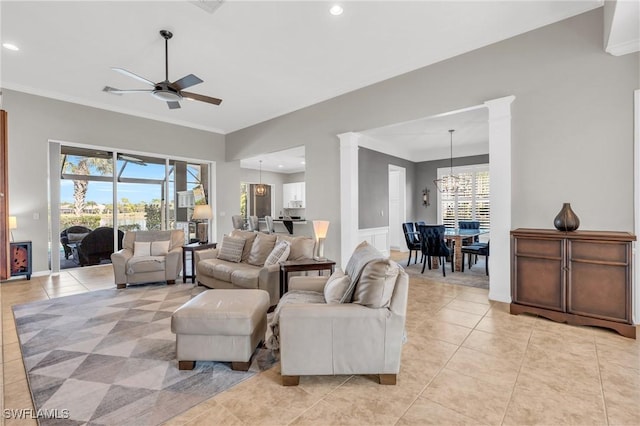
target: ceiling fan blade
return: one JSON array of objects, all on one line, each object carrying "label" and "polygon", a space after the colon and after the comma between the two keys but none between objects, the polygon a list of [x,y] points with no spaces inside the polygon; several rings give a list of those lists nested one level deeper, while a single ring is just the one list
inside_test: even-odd
[{"label": "ceiling fan blade", "polygon": [[108,86],[105,86],[102,91],[115,94],[137,93],[149,93],[153,91],[153,89],[119,89]]},{"label": "ceiling fan blade", "polygon": [[190,74],[170,84],[175,90],[182,90],[192,86],[203,82],[203,80],[192,74]]},{"label": "ceiling fan blade", "polygon": [[146,84],[156,87],[154,86],[157,84],[143,77],[136,75],[136,74],[124,69],[120,68],[113,67],[111,69],[124,75],[135,79]]},{"label": "ceiling fan blade", "polygon": [[169,109],[177,109],[181,108],[179,102],[175,101],[167,101],[167,106],[168,104]]},{"label": "ceiling fan blade", "polygon": [[221,104],[222,100],[220,99],[207,96],[194,93],[181,91],[180,94],[181,94],[183,98],[187,98],[189,99],[196,100],[212,104],[219,105]]}]

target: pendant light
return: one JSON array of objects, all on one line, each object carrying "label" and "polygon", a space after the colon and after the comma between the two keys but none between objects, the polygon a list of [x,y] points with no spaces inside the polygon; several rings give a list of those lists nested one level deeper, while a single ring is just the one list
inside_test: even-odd
[{"label": "pendant light", "polygon": [[262,160],[259,161],[260,165],[260,182],[255,188],[255,195],[261,197],[266,195],[266,185],[263,185],[261,181],[261,170]]},{"label": "pendant light", "polygon": [[450,136],[450,174],[442,177],[442,178],[434,180],[434,183],[439,191],[443,193],[455,193],[458,191],[460,184],[460,178],[453,174],[453,165],[452,140],[453,132],[456,130],[451,129],[449,130]]}]

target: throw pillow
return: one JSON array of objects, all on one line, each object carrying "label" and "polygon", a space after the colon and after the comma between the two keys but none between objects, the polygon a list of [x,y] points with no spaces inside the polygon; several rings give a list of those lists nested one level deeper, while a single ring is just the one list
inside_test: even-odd
[{"label": "throw pillow", "polygon": [[149,242],[143,242],[135,241],[134,244],[134,250],[133,257],[137,257],[150,256],[151,254],[151,243]]},{"label": "throw pillow", "polygon": [[258,234],[252,231],[247,231],[234,229],[230,234],[231,237],[242,238],[246,240],[243,251],[241,262],[247,262],[249,257],[253,242]]},{"label": "throw pillow", "polygon": [[253,242],[247,262],[248,263],[255,266],[263,266],[267,258],[273,249],[276,242],[276,236],[269,234],[257,233],[254,241]]},{"label": "throw pillow", "polygon": [[287,260],[289,256],[290,252],[290,243],[284,240],[277,243],[267,258],[264,264],[265,266],[274,265]]},{"label": "throw pillow", "polygon": [[313,238],[300,236],[301,237],[291,237],[283,235],[277,235],[277,242],[284,241],[288,241],[291,246],[290,252],[288,260],[296,260],[309,259],[313,258],[315,245],[315,241]]},{"label": "throw pillow", "polygon": [[385,308],[389,306],[399,271],[399,265],[395,262],[388,259],[371,260],[364,268],[354,291],[352,302],[358,304],[372,308]]},{"label": "throw pillow", "polygon": [[170,240],[165,240],[167,241],[155,241],[151,242],[151,256],[166,256],[169,250]]},{"label": "throw pillow", "polygon": [[243,249],[245,245],[245,240],[242,238],[237,238],[229,236],[224,236],[223,239],[222,244],[218,253],[218,259],[224,260],[237,263],[241,261],[243,253]]},{"label": "throw pillow", "polygon": [[324,288],[324,297],[327,304],[339,304],[349,286],[350,282],[350,277],[343,272],[339,267],[329,278]]}]

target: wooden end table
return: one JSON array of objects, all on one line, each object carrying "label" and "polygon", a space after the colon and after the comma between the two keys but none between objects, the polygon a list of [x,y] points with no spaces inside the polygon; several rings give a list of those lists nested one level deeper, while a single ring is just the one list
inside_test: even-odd
[{"label": "wooden end table", "polygon": [[281,296],[288,291],[288,283],[289,279],[288,275],[290,272],[307,271],[319,271],[319,275],[324,270],[330,270],[332,274],[334,271],[336,262],[328,259],[324,260],[320,260],[306,259],[308,260],[288,261],[280,263],[280,296]]},{"label": "wooden end table", "polygon": [[[182,254],[183,260],[183,283],[186,283],[188,278],[191,278],[191,283],[195,283],[196,274],[195,263],[195,251],[216,248],[218,243],[206,243],[202,244],[198,242],[196,243],[192,243],[182,246],[183,250]],[[186,255],[187,251],[191,253],[190,263],[191,265],[191,274],[187,276],[186,265]]]}]

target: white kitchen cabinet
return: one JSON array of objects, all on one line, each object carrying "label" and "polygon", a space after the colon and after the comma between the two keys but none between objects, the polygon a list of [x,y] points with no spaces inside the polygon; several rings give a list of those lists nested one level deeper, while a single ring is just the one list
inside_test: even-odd
[{"label": "white kitchen cabinet", "polygon": [[296,182],[290,183],[283,184],[283,208],[305,208],[305,182]]}]

